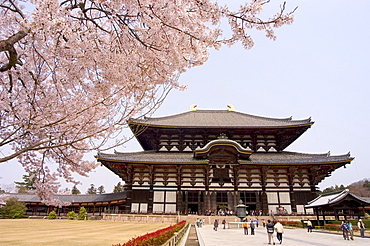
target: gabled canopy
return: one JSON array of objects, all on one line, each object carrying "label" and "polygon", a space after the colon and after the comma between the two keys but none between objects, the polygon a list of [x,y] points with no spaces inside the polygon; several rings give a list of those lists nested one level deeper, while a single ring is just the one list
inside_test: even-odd
[{"label": "gabled canopy", "polygon": [[241,146],[236,142],[232,140],[226,139],[219,139],[209,142],[207,145],[200,149],[194,151],[194,158],[199,159],[205,159],[220,158],[227,158],[227,156],[232,156],[236,157],[236,160],[242,159],[247,160],[252,153],[252,151],[246,149]]}]

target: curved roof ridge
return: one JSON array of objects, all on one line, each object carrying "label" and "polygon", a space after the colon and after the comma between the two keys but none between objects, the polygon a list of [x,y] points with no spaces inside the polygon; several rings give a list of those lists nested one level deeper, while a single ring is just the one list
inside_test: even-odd
[{"label": "curved roof ridge", "polygon": [[292,117],[284,118],[276,118],[254,115],[236,111],[222,110],[198,110],[194,111],[189,111],[172,115],[159,117],[153,117],[141,119],[130,118],[128,122],[130,124],[140,124],[156,126],[183,127],[233,127],[282,127],[306,125],[308,124],[312,125],[311,117],[300,120],[293,120]]},{"label": "curved roof ridge", "polygon": [[[335,155],[331,155],[330,151],[325,153],[306,153],[300,152],[286,151],[282,151],[282,153],[290,154],[295,155],[295,154],[298,155],[302,156],[303,155],[309,156],[326,157],[350,157],[350,153]],[[272,151],[271,153],[273,153]]]}]

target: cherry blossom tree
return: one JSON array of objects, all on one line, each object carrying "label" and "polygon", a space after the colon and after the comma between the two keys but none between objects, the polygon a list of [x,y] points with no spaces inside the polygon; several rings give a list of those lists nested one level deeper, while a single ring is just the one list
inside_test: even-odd
[{"label": "cherry blossom tree", "polygon": [[[207,61],[210,48],[218,49],[223,45],[232,45],[240,41],[247,50],[253,46],[253,40],[247,32],[251,29],[265,31],[267,38],[275,39],[274,29],[293,22],[293,11],[287,13],[284,2],[272,17],[264,20],[259,17],[269,0],[251,0],[235,11],[210,0],[25,0],[0,0],[0,163],[17,158],[27,173],[35,173],[37,193],[44,202],[52,201],[52,193],[58,190],[58,178],[63,178],[68,182],[79,183],[73,178],[72,173],[85,175],[98,164],[83,159],[84,154],[93,150],[113,148],[128,140],[121,133],[130,117],[142,117],[153,112],[159,106],[171,89],[186,89],[178,83],[179,75],[192,67],[201,65]],[[225,37],[219,27],[224,20],[231,31],[230,37]]]}]

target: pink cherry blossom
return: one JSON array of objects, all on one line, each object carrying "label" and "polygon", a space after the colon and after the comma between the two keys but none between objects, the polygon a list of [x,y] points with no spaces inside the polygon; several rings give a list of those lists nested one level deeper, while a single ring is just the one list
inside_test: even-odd
[{"label": "pink cherry blossom", "polygon": [[[201,65],[207,61],[210,47],[217,49],[222,45],[232,45],[240,40],[245,48],[253,47],[253,38],[247,33],[251,28],[266,32],[267,38],[276,39],[273,29],[293,22],[293,12],[285,13],[285,3],[270,19],[264,20],[258,18],[268,0],[253,0],[234,11],[209,0],[91,0],[87,1],[73,0],[0,0],[0,154],[0,162],[5,162],[17,158],[27,172],[37,172],[37,192],[43,201],[55,204],[52,194],[57,192],[59,187],[57,180],[63,178],[69,182],[78,182],[72,178],[72,173],[84,175],[96,167],[97,163],[83,160],[84,154],[93,150],[113,148],[124,143],[128,139],[121,134],[129,117],[141,117],[154,111],[161,103],[171,89],[186,89],[178,83],[179,75],[192,67]],[[224,37],[219,27],[221,22],[226,20],[232,33],[230,37]]]}]

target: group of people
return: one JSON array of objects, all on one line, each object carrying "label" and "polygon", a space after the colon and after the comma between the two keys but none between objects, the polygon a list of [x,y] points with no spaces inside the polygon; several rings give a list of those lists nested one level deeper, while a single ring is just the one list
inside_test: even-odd
[{"label": "group of people", "polygon": [[[341,227],[342,233],[343,231],[343,236],[344,240],[354,240],[353,233],[353,227],[351,222],[350,221],[344,222],[346,221],[342,221]],[[357,225],[360,231],[360,235],[363,239],[364,236],[365,228],[365,226],[363,222],[360,218]]]},{"label": "group of people", "polygon": [[[263,220],[262,220],[261,224],[266,228],[268,237],[268,244],[272,244],[275,245],[274,232],[276,232],[276,237],[279,243],[282,244],[283,235],[284,231],[283,225],[278,221],[274,221],[268,220],[267,223]],[[248,235],[250,229],[250,235],[255,235],[255,229],[260,224],[258,219],[248,221],[246,218],[243,222],[243,226],[244,234]],[[341,225],[344,240],[354,240],[353,233],[353,227],[351,221],[346,221],[348,222],[343,221]],[[360,218],[357,225],[359,229],[361,237],[364,237],[365,227],[364,223]],[[311,233],[313,227],[312,223],[308,218],[307,223],[307,232]],[[213,230],[217,231],[219,224],[219,220],[215,218]],[[203,221],[198,219],[197,220],[197,227],[201,227]],[[225,229],[226,224],[226,220],[222,219],[223,229]]]},{"label": "group of people", "polygon": [[258,227],[259,223],[258,219],[254,220],[250,220],[250,222],[249,222],[245,219],[243,222],[243,227],[245,236],[246,235],[248,235],[248,228],[250,228],[251,235],[255,235],[255,231],[254,233],[256,227]]},{"label": "group of people", "polygon": [[278,221],[274,221],[268,220],[266,226],[266,228],[268,236],[268,244],[271,244],[271,241],[275,246],[274,233],[276,230],[276,237],[280,244],[282,244],[283,235],[284,231],[283,225]]}]

